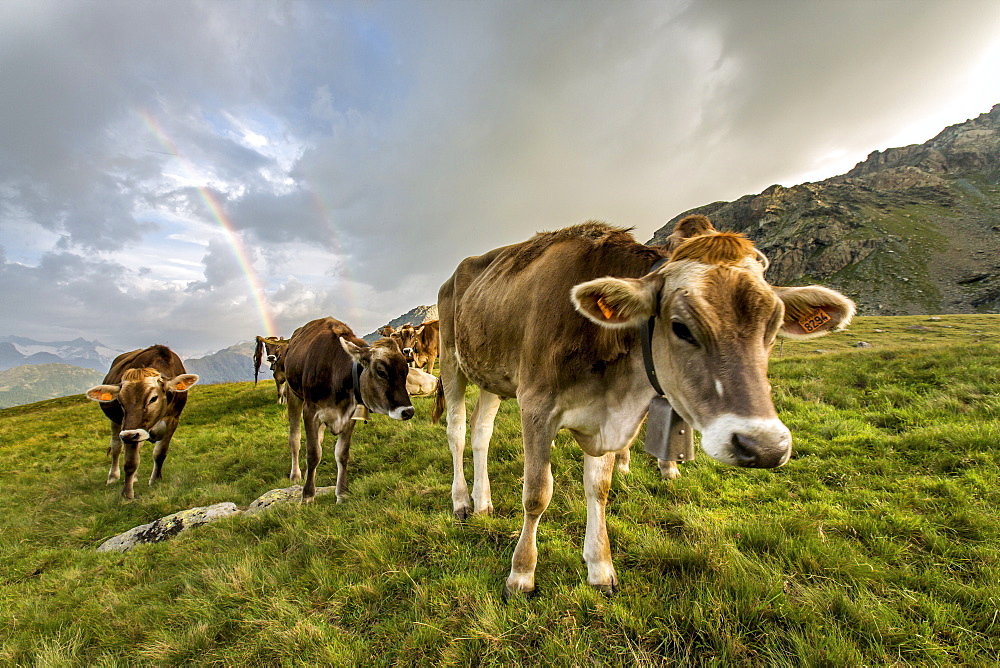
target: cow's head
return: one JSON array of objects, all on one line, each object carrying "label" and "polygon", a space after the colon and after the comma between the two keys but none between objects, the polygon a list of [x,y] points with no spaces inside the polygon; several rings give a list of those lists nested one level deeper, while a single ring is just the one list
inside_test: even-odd
[{"label": "cow's head", "polygon": [[391,338],[396,342],[405,358],[408,363],[413,361],[414,346],[419,335],[420,329],[409,324],[405,324],[391,334]]},{"label": "cow's head", "polygon": [[387,415],[395,420],[408,420],[414,415],[414,409],[406,389],[406,384],[409,368],[395,340],[387,338],[378,339],[368,347],[359,346],[341,337],[340,342],[343,348],[363,369],[360,375],[360,391],[363,402],[370,410]]},{"label": "cow's head", "polygon": [[791,433],[776,415],[767,378],[768,356],[777,336],[812,338],[846,327],[855,313],[855,303],[838,292],[820,286],[772,288],[763,278],[765,264],[751,242],[742,235],[709,231],[681,243],[665,266],[641,279],[602,278],[577,285],[571,292],[575,307],[590,320],[609,328],[638,328],[643,321],[656,317],[651,347],[657,374],[669,402],[687,422],[702,433],[702,447],[710,456],[724,462],[749,467],[771,467],[783,465],[791,455]]},{"label": "cow's head", "polygon": [[123,442],[141,442],[147,440],[157,440],[155,428],[166,413],[172,393],[185,392],[199,380],[196,374],[181,374],[171,378],[164,378],[155,368],[128,369],[123,375],[121,384],[115,385],[100,385],[89,389],[85,394],[89,399],[103,403],[118,402],[123,412],[122,429],[119,435]]}]

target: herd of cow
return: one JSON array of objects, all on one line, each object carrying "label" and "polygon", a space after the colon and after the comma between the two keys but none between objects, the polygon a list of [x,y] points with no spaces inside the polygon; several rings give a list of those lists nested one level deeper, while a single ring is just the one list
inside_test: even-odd
[{"label": "herd of cow", "polygon": [[[347,467],[353,426],[371,410],[401,421],[414,416],[410,395],[435,393],[434,422],[447,410],[447,437],[453,460],[452,509],[457,518],[493,511],[487,460],[494,419],[503,398],[516,398],[520,409],[524,450],[523,523],[504,593],[532,592],[535,588],[537,526],[552,496],[550,452],[557,431],[568,429],[583,451],[587,520],[583,554],[590,584],[607,592],[618,588],[606,530],[605,511],[613,469],[627,470],[629,448],[649,414],[652,430],[656,403],[666,405],[689,435],[691,426],[702,434],[701,448],[716,460],[740,466],[765,468],[783,465],[791,455],[791,435],[774,410],[767,375],[768,356],[777,336],[811,338],[844,328],[855,314],[854,302],[838,292],[821,286],[775,287],[765,282],[766,259],[744,235],[717,231],[703,215],[682,218],[663,247],[638,244],[629,231],[593,221],[536,236],[463,261],[438,292],[439,321],[378,330],[382,337],[369,345],[342,322],[327,316],[299,327],[288,340],[258,337],[254,369],[258,371],[265,353],[276,381],[279,403],[287,404],[292,482],[302,480],[299,458],[302,420],[306,425],[307,465],[301,500],[311,501],[326,428],[336,435],[337,499],[347,491]],[[154,442],[152,483],[158,479],[189,388],[198,380],[167,347],[155,346],[118,356],[103,383],[87,392],[112,422],[108,484],[119,479],[119,454],[125,449],[123,496],[131,499],[141,444]],[[471,496],[463,467],[466,438],[466,386],[471,382],[481,389],[471,420],[473,479]],[[665,478],[677,476],[676,462],[659,462]],[[440,354],[440,379],[430,375]]]}]

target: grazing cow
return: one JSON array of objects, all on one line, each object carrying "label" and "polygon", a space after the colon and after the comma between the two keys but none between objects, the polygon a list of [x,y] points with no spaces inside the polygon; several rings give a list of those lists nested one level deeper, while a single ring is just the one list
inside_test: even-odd
[{"label": "grazing cow", "polygon": [[304,417],[307,449],[307,472],[301,500],[308,503],[315,497],[315,471],[321,460],[324,431],[327,427],[337,438],[335,449],[338,468],[336,490],[338,502],[347,491],[347,469],[355,408],[361,405],[397,420],[409,420],[415,412],[405,388],[409,368],[394,340],[382,338],[369,345],[354,334],[350,327],[334,318],[328,317],[308,322],[293,333],[284,356],[288,390],[286,394],[289,425],[289,446],[292,460],[290,478],[293,483],[302,479],[299,466],[300,422]]},{"label": "grazing cow", "polygon": [[276,384],[277,398],[277,403],[282,404],[286,403],[285,395],[286,391],[284,365],[282,357],[288,346],[288,340],[281,338],[257,336],[254,356],[255,382],[256,386],[262,359],[265,353]]},{"label": "grazing cow", "polygon": [[111,484],[120,478],[119,459],[123,446],[125,451],[124,466],[125,478],[121,494],[128,499],[134,498],[133,486],[140,459],[139,447],[148,439],[155,443],[153,452],[154,464],[149,484],[161,478],[163,464],[168,452],[169,444],[179,422],[179,418],[187,399],[187,390],[198,381],[198,376],[186,373],[180,358],[166,346],[155,345],[148,348],[121,354],[115,359],[102,384],[89,389],[85,394],[89,399],[100,402],[101,409],[111,422],[111,435],[109,451],[113,457],[106,484]]},{"label": "grazing cow", "polygon": [[[583,554],[588,570],[587,582],[606,592],[618,587],[606,530],[605,510],[616,453],[630,447],[656,394],[646,374],[639,331],[642,325],[652,323],[650,360],[663,386],[666,398],[685,421],[702,433],[702,449],[716,460],[747,467],[779,467],[791,454],[791,434],[775,413],[766,374],[769,353],[779,331],[792,338],[806,338],[844,327],[854,314],[854,303],[839,293],[820,286],[782,288],[770,286],[763,278],[764,266],[753,244],[742,235],[707,231],[682,243],[662,267],[649,271],[668,251],[637,243],[628,231],[593,222],[537,235],[529,240],[464,260],[438,293],[441,324],[441,376],[448,414],[447,432],[453,460],[452,509],[458,518],[493,510],[486,459],[494,421],[502,397],[516,397],[520,408],[524,451],[523,524],[504,595],[535,590],[536,530],[553,492],[549,449],[558,430],[569,429],[584,452],[584,484],[588,518]],[[475,485],[470,498],[463,467],[466,423],[464,394],[469,381],[482,388],[471,422]]]}]

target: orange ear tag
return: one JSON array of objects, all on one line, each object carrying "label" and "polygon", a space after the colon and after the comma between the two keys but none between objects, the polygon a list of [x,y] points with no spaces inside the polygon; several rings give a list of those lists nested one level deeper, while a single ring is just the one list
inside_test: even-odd
[{"label": "orange ear tag", "polygon": [[826,323],[833,319],[824,309],[817,308],[816,310],[809,314],[800,318],[798,322],[803,329],[808,333],[812,333],[818,330]]},{"label": "orange ear tag", "polygon": [[105,392],[100,395],[99,401],[108,402],[113,400],[115,398],[114,397],[111,393]]},{"label": "orange ear tag", "polygon": [[615,320],[615,313],[607,304],[603,297],[599,297],[596,302],[597,307],[599,308],[603,315],[607,320]]}]

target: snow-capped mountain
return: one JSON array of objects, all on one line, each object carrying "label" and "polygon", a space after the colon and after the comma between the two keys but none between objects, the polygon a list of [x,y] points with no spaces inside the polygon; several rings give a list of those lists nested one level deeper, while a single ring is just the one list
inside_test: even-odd
[{"label": "snow-capped mountain", "polygon": [[17,366],[54,363],[61,363],[101,371],[107,371],[113,359],[123,351],[112,349],[97,341],[90,341],[80,338],[69,341],[43,342],[19,336],[0,337],[0,370],[6,370]]}]

